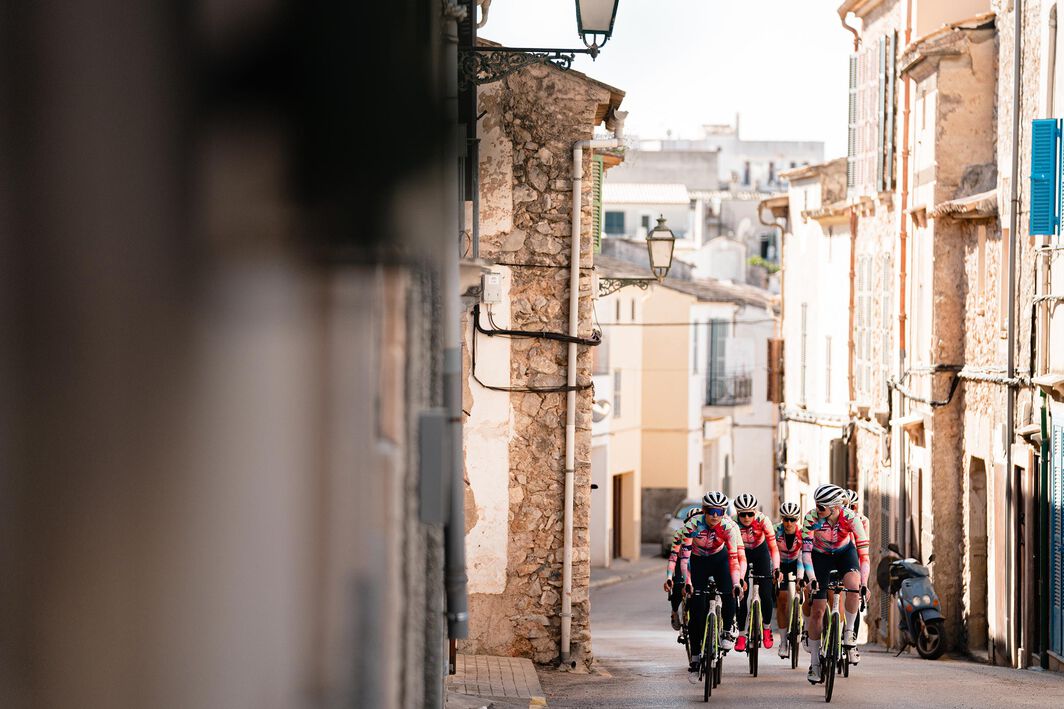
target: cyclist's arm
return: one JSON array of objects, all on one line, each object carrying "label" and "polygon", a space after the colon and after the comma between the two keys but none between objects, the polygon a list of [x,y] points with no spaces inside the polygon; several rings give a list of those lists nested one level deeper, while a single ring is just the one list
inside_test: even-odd
[{"label": "cyclist's arm", "polygon": [[673,577],[676,571],[676,565],[679,558],[682,539],[681,533],[682,531],[682,527],[673,537],[667,568],[667,579]]},{"label": "cyclist's arm", "polygon": [[766,538],[766,542],[768,545],[771,561],[773,571],[779,570],[780,565],[780,555],[779,548],[777,543],[775,530],[766,516],[763,516],[761,522]]},{"label": "cyclist's arm", "polygon": [[804,568],[805,577],[812,583],[816,582],[815,572],[813,567],[811,554],[813,549],[813,533],[810,522],[806,522],[802,528],[802,543],[801,564]]},{"label": "cyclist's arm", "polygon": [[746,576],[747,564],[745,552],[745,546],[742,539],[741,534],[737,525],[733,525],[730,530],[727,543],[729,559],[729,566],[732,578],[733,585],[739,585],[742,578]]},{"label": "cyclist's arm", "polygon": [[805,572],[805,564],[804,553],[802,552],[804,541],[803,543],[804,535],[800,526],[796,530],[797,543],[799,544],[799,552],[796,567],[797,580],[801,580],[807,575]]},{"label": "cyclist's arm", "polygon": [[689,572],[689,566],[693,540],[693,525],[686,524],[681,528],[682,538],[680,545],[680,575],[682,579],[686,580],[690,579]]},{"label": "cyclist's arm", "polygon": [[860,518],[856,514],[852,514],[850,521],[852,528],[859,559],[861,580],[861,585],[867,585],[867,582],[870,570],[869,553],[868,554],[869,540],[868,533]]}]

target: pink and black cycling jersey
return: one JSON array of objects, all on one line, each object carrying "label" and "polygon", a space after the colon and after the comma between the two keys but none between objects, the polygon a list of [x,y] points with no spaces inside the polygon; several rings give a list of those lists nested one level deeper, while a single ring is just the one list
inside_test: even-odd
[{"label": "pink and black cycling jersey", "polygon": [[815,509],[810,511],[803,520],[802,531],[802,542],[803,558],[806,574],[813,578],[811,552],[817,552],[827,554],[833,554],[845,548],[851,543],[855,545],[859,561],[862,584],[866,584],[869,572],[868,537],[867,530],[858,515],[849,509],[841,508],[837,520],[833,525],[827,518],[821,518]]},{"label": "pink and black cycling jersey", "polygon": [[738,524],[745,549],[756,549],[767,542],[773,569],[778,569],[780,562],[780,554],[776,541],[775,531],[769,518],[763,512],[756,512],[754,517],[750,524],[745,527],[740,521]]},{"label": "pink and black cycling jersey", "polygon": [[683,539],[683,527],[681,526],[674,534],[670,543],[670,552],[667,569],[667,578],[673,578],[676,570],[676,565],[679,558]]},{"label": "pink and black cycling jersey", "polygon": [[722,551],[727,551],[730,572],[733,584],[738,585],[741,578],[745,576],[747,563],[745,555],[744,544],[739,529],[739,525],[727,516],[722,517],[716,526],[710,527],[703,514],[698,514],[686,523],[681,529],[683,536],[681,551],[681,574],[685,579],[689,579],[689,564],[691,556],[707,557]]},{"label": "pink and black cycling jersey", "polygon": [[801,526],[796,524],[795,531],[790,545],[787,544],[786,534],[782,522],[775,526],[775,536],[781,559],[781,563],[796,563],[797,568],[796,572],[799,579],[803,577],[804,568],[804,564],[802,560],[802,539]]}]

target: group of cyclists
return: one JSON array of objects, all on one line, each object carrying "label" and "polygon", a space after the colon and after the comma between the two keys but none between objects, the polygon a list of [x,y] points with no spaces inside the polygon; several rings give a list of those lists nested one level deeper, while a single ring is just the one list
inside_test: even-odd
[{"label": "group of cyclists", "polygon": [[[693,591],[707,587],[710,578],[721,591],[721,649],[745,652],[751,639],[747,637],[748,589],[747,576],[775,579],[776,584],[758,584],[763,631],[760,644],[769,649],[775,644],[769,627],[773,606],[777,606],[780,631],[779,657],[789,657],[785,610],[791,606],[785,579],[795,579],[797,592],[801,595],[807,648],[812,659],[807,678],[813,684],[820,683],[821,625],[828,602],[827,581],[834,573],[851,593],[842,593],[845,624],[842,645],[851,665],[859,663],[856,635],[858,606],[866,591],[869,568],[868,519],[858,512],[858,493],[827,483],[814,491],[815,507],[802,516],[799,504],[784,501],[779,508],[780,522],[775,525],[760,509],[755,495],[742,493],[732,501],[722,492],[710,491],[702,499],[701,507],[693,507],[673,538],[664,587],[670,598],[672,627],[678,631],[685,627],[691,654],[689,671],[698,671],[707,606]],[[684,598],[690,599],[686,624],[681,618],[680,609]],[[729,515],[729,505],[734,505],[734,517]]]}]

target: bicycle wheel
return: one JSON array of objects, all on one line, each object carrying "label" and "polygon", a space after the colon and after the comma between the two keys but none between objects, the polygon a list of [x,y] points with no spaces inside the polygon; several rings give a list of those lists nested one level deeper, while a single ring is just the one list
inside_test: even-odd
[{"label": "bicycle wheel", "polygon": [[840,630],[839,625],[840,621],[839,614],[836,612],[831,615],[831,631],[829,637],[829,646],[827,654],[826,662],[824,666],[825,678],[825,702],[830,702],[832,697],[838,659],[840,654]]},{"label": "bicycle wheel", "polygon": [[750,636],[748,640],[747,655],[748,653],[750,675],[757,678],[758,670],[758,652],[761,641],[761,626],[760,601],[755,601],[751,606]]},{"label": "bicycle wheel", "polygon": [[708,617],[709,623],[706,632],[711,633],[710,637],[709,648],[710,652],[704,653],[702,663],[706,670],[703,676],[703,701],[707,703],[712,691],[714,680],[714,669],[710,664],[709,658],[716,658],[716,650],[718,646],[718,630],[716,614],[711,612]]},{"label": "bicycle wheel", "polygon": [[800,605],[796,599],[793,599],[791,606],[791,621],[788,636],[788,641],[790,645],[791,663],[791,669],[796,669],[798,665],[799,644],[800,630]]}]

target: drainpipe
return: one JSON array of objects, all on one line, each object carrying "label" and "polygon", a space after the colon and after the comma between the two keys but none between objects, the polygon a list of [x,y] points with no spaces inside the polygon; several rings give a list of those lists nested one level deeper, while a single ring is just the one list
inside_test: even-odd
[{"label": "drainpipe", "polygon": [[[1022,0],[1015,0],[1014,7],[1013,105],[1011,147],[1009,242],[1008,247],[1008,260],[1007,375],[1010,379],[1015,377],[1016,317],[1016,234],[1020,204],[1019,189],[1019,148],[1021,92],[1022,32],[1023,6]],[[1015,424],[1015,389],[1009,388],[1007,396],[1005,456],[1006,466],[1007,535],[1006,540],[1006,588],[1012,591],[1008,605],[1011,628],[1011,644],[1010,653],[1013,666],[1019,663],[1018,651],[1020,638],[1020,624],[1017,617],[1020,608],[1019,587],[1013,589],[1015,574],[1013,567],[1017,562],[1014,546],[1016,541],[1014,527],[1016,518],[1012,452]]]},{"label": "drainpipe", "polygon": [[444,110],[450,126],[455,133],[446,142],[444,166],[446,193],[444,197],[445,222],[445,237],[438,251],[442,301],[441,324],[443,351],[443,401],[448,415],[450,446],[450,476],[449,511],[444,531],[445,557],[445,587],[448,636],[452,641],[468,637],[468,605],[465,555],[462,414],[461,308],[459,266],[461,242],[459,225],[464,211],[458,179],[459,145],[465,142],[464,130],[459,136],[458,111],[458,36],[457,23],[464,11],[451,2],[444,6],[445,80]]},{"label": "drainpipe", "polygon": [[[565,437],[564,519],[563,526],[563,577],[561,621],[561,664],[575,667],[575,661],[571,661],[572,580],[575,465],[577,358],[577,345],[575,341],[569,341],[567,355],[567,403]],[[570,280],[569,335],[574,338],[579,337],[579,308],[581,257],[583,158],[584,149],[623,147],[624,123],[627,112],[614,111],[615,122],[614,139],[576,141],[573,146]]]},{"label": "drainpipe", "polygon": [[849,287],[849,304],[848,311],[849,315],[848,356],[848,393],[851,406],[856,399],[854,368],[855,352],[855,338],[854,334],[855,324],[854,306],[855,302],[855,289],[856,245],[858,225],[858,218],[855,207],[851,207],[849,218],[850,240]]},{"label": "drainpipe", "polygon": [[856,52],[859,48],[861,41],[860,35],[857,30],[846,22],[846,18],[847,14],[840,12],[839,15],[841,23],[844,29],[853,34],[854,40],[854,51]]},{"label": "drainpipe", "polygon": [[[1037,517],[1039,530],[1043,530],[1038,539],[1038,577],[1039,581],[1038,608],[1039,628],[1049,628],[1049,606],[1048,601],[1051,590],[1049,578],[1048,547],[1048,536],[1045,532],[1049,519],[1049,508],[1048,493],[1050,457],[1048,422],[1048,404],[1046,392],[1041,390],[1040,430],[1041,434]],[[1057,12],[1055,7],[1049,15],[1049,41],[1047,115],[1054,115],[1055,91],[1055,67],[1057,52]],[[1039,303],[1040,325],[1039,354],[1036,374],[1048,373],[1049,365],[1049,344],[1050,302],[1047,298]],[[1039,263],[1040,295],[1044,298],[1050,294],[1051,284],[1051,264],[1050,237],[1044,235]],[[1049,670],[1048,644],[1041,632],[1039,646],[1040,667]]]},{"label": "drainpipe", "polygon": [[[911,78],[905,74],[903,92],[900,208],[899,212],[898,305],[898,354],[896,379],[900,381],[905,373],[907,354],[907,275],[908,261],[907,248],[909,216],[908,212],[909,192],[910,128],[911,104]],[[905,457],[907,444],[904,435],[892,436],[896,451],[897,489],[895,493],[900,502],[896,517],[900,533],[898,541],[904,551],[908,549],[908,533],[909,501],[906,492],[905,472],[907,467]],[[908,47],[911,42],[912,24],[912,0],[907,0],[904,36],[904,46]],[[897,398],[891,407],[900,417],[907,414],[907,402],[896,389],[891,395]],[[893,640],[895,636],[892,622],[888,635]]]}]

